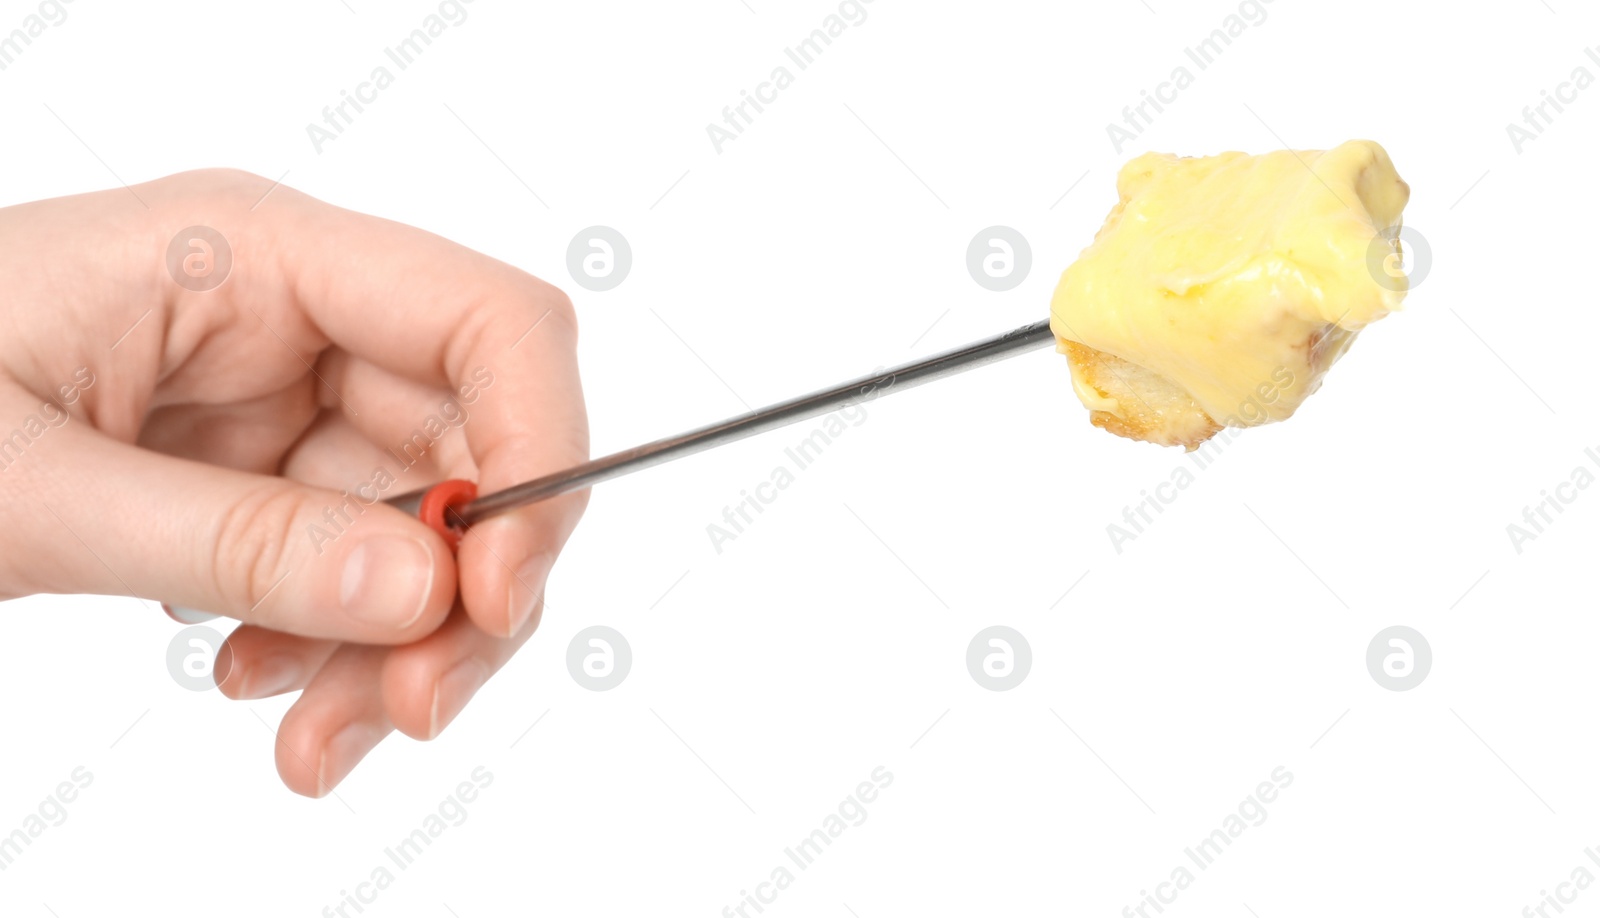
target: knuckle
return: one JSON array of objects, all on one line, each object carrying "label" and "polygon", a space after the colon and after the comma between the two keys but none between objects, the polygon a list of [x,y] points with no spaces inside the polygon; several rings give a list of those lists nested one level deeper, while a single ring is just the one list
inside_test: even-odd
[{"label": "knuckle", "polygon": [[222,515],[217,525],[211,575],[217,593],[239,618],[251,610],[266,611],[254,620],[271,619],[271,603],[262,604],[262,610],[255,609],[291,570],[289,566],[293,556],[292,541],[305,501],[294,489],[274,483],[264,483],[241,496]]},{"label": "knuckle", "polygon": [[159,181],[171,188],[175,199],[211,201],[219,198],[243,203],[246,208],[260,200],[265,193],[277,185],[274,180],[245,170],[234,168],[203,168],[175,174]]},{"label": "knuckle", "polygon": [[572,300],[564,290],[534,277],[533,318],[537,320],[543,317],[543,324],[548,324],[567,337],[568,341],[575,344],[578,331],[577,312]]}]

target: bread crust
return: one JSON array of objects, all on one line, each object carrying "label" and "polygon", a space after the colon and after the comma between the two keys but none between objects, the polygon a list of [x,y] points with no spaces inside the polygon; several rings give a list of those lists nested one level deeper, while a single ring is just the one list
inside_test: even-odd
[{"label": "bread crust", "polygon": [[1099,400],[1116,402],[1117,412],[1091,407],[1090,421],[1093,425],[1119,436],[1169,446],[1181,445],[1190,452],[1221,430],[1223,426],[1204,412],[1187,392],[1159,374],[1115,356],[1058,336],[1058,349],[1067,356],[1075,385],[1083,395],[1085,387],[1098,396]]}]

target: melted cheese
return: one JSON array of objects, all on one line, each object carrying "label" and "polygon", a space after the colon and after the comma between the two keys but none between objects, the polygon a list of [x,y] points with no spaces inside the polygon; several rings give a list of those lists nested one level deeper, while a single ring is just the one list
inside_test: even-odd
[{"label": "melted cheese", "polygon": [[1255,156],[1235,152],[1195,159],[1150,153],[1127,162],[1117,179],[1120,199],[1093,242],[1062,275],[1051,304],[1051,326],[1072,368],[1074,388],[1096,424],[1125,436],[1193,449],[1223,426],[1243,427],[1287,418],[1320,384],[1322,376],[1365,326],[1398,308],[1407,288],[1404,276],[1394,272],[1395,236],[1409,192],[1381,145],[1353,140],[1328,151],[1281,151]]}]

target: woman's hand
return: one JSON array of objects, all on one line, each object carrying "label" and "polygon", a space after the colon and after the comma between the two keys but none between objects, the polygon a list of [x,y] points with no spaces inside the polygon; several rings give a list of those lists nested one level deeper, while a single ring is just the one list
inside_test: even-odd
[{"label": "woman's hand", "polygon": [[325,795],[393,728],[418,738],[433,738],[536,628],[549,569],[583,511],[586,493],[553,500],[475,525],[453,555],[437,533],[381,501],[446,478],[474,479],[485,493],[584,461],[589,449],[570,301],[561,291],[517,269],[417,229],[340,209],[248,173],[218,170],[180,174],[146,184],[0,209],[0,255],[9,264],[0,294],[0,493],[9,517],[0,538],[0,596],[41,592],[126,594],[219,613],[242,621],[217,657],[216,674],[224,694],[240,700],[305,689],[278,729],[277,768],[286,784],[301,795]]}]

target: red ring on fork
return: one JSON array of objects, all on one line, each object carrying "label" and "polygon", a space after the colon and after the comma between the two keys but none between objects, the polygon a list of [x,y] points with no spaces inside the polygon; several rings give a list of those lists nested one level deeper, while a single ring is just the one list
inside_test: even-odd
[{"label": "red ring on fork", "polygon": [[446,480],[430,488],[421,498],[418,509],[418,516],[421,521],[440,534],[453,553],[457,550],[465,528],[459,527],[447,519],[447,511],[456,510],[475,499],[477,495],[476,483],[464,480]]}]

